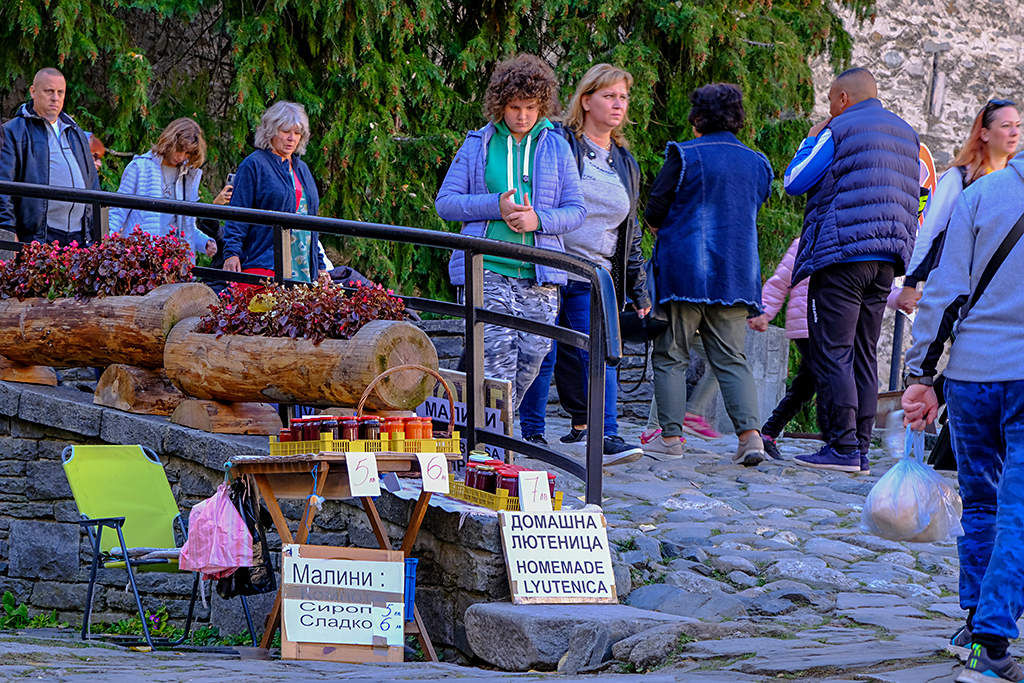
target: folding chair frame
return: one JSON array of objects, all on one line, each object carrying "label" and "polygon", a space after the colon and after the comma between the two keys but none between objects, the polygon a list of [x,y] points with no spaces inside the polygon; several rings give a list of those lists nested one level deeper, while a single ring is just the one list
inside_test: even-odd
[{"label": "folding chair frame", "polygon": [[[149,629],[134,574],[133,567],[157,564],[169,564],[167,559],[143,560],[131,560],[129,556],[122,530],[126,517],[114,517],[90,519],[83,514],[78,526],[86,532],[93,552],[81,635],[82,641],[103,639],[90,635],[91,615],[94,592],[100,561],[103,528],[113,529],[117,534],[123,556],[130,587],[134,596],[143,631],[143,640],[118,641],[123,645],[146,645],[155,650],[156,646],[173,647],[182,643],[188,638],[193,620],[195,604],[198,594],[200,574],[195,571],[191,596],[183,636],[176,640],[158,637],[153,639]],[[240,596],[249,632],[254,646],[258,643],[246,597]],[[186,540],[189,531],[180,514],[174,518]],[[149,448],[141,447],[146,456],[155,462],[162,465],[157,455]],[[71,445],[62,452],[62,460],[66,460],[72,449]]]}]

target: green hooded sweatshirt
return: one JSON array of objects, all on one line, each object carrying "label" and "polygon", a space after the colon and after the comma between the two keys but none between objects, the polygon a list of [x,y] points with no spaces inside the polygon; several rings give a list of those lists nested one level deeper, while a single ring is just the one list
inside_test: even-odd
[{"label": "green hooded sweatshirt", "polygon": [[[516,191],[512,198],[516,203],[523,203],[525,194],[529,194],[533,203],[532,182],[536,152],[537,138],[544,129],[553,128],[553,124],[547,118],[541,118],[521,142],[517,143],[503,120],[495,124],[496,131],[488,142],[485,180],[489,193],[503,193],[515,187]],[[520,278],[536,278],[534,264],[505,258],[484,256],[484,269],[509,277]],[[533,233],[516,233],[501,219],[489,221],[485,234],[487,238],[531,246],[535,245]]]}]

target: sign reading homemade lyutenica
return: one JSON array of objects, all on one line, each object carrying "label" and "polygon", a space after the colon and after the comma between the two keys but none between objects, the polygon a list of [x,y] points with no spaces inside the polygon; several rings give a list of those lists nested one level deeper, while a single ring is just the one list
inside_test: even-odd
[{"label": "sign reading homemade lyutenica", "polygon": [[404,627],[404,562],[331,559],[303,556],[303,550],[311,546],[286,545],[282,552],[282,600],[283,622],[288,641],[294,642],[373,646],[377,648],[403,645]]},{"label": "sign reading homemade lyutenica", "polygon": [[515,512],[499,511],[499,518],[508,574],[514,604],[559,603],[618,603],[604,516],[599,512]]}]

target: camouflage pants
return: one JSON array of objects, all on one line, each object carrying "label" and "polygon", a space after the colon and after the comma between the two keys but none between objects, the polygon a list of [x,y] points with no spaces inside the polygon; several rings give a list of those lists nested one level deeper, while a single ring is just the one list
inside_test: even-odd
[{"label": "camouflage pants", "polygon": [[[484,327],[484,368],[487,376],[512,382],[511,404],[517,411],[523,397],[537,375],[544,359],[552,346],[549,338],[486,323]],[[556,321],[558,310],[558,287],[554,285],[538,285],[535,280],[511,278],[485,270],[483,292],[485,310],[554,325]],[[464,289],[459,290],[459,301],[464,303]]]},{"label": "camouflage pants", "polygon": [[1019,635],[1016,623],[1024,610],[1024,381],[982,383],[957,381],[946,378],[945,393],[963,505],[962,523],[965,533],[958,541],[960,567],[959,598],[962,609],[977,609],[973,622],[974,632],[1014,639]]}]

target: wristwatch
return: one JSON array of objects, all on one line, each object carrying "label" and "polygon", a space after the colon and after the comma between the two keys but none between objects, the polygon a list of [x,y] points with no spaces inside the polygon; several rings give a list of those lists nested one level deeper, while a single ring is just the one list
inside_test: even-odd
[{"label": "wristwatch", "polygon": [[934,386],[934,378],[930,376],[917,376],[909,375],[905,377],[904,382],[905,388],[908,388],[913,385],[918,384],[929,386]]}]

